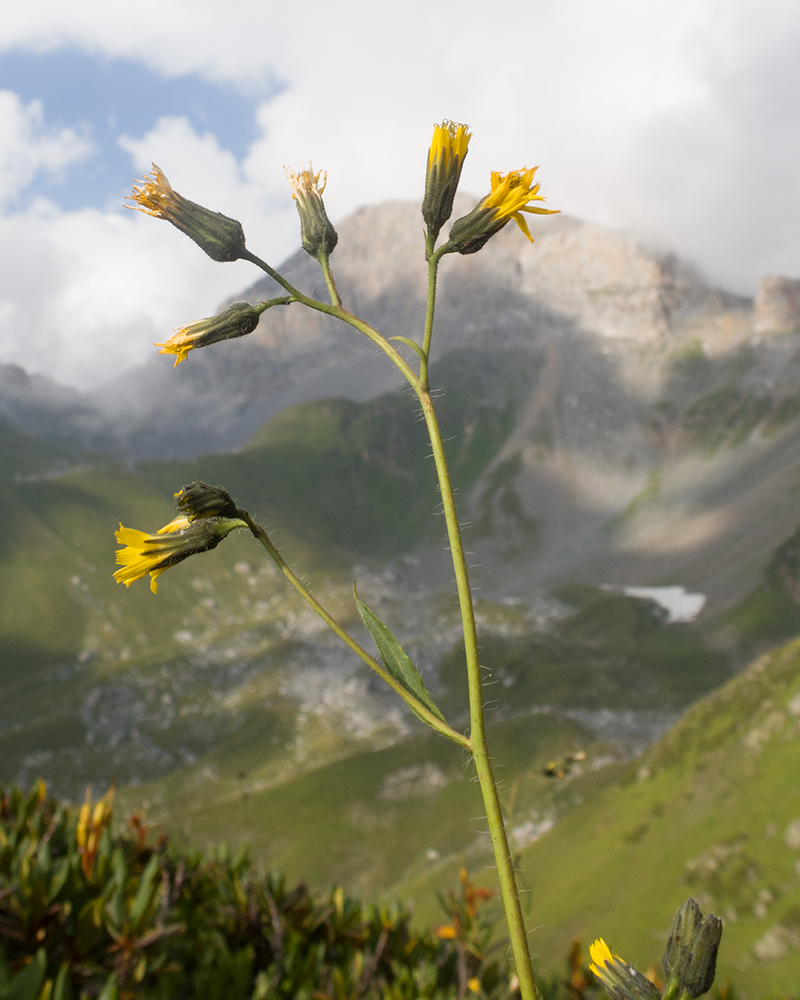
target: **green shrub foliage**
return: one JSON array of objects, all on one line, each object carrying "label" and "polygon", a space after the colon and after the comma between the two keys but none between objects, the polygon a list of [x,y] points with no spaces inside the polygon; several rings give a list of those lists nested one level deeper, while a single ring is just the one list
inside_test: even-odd
[{"label": "green shrub foliage", "polygon": [[503,997],[515,988],[505,962],[506,946],[502,940],[491,947],[492,925],[486,904],[490,893],[474,886],[463,872],[460,887],[441,899],[448,917],[441,927],[420,933],[412,929],[408,906],[365,906],[337,889],[316,897],[303,884],[288,887],[281,875],[260,873],[242,852],[232,859],[224,846],[210,853],[177,849],[163,836],[154,841],[136,813],[121,827],[114,826],[109,797],[79,810],[54,801],[40,782],[27,795],[15,787],[0,788],[0,1000],[124,1000],[130,998],[229,1000],[383,998],[395,1000],[410,998]]}]

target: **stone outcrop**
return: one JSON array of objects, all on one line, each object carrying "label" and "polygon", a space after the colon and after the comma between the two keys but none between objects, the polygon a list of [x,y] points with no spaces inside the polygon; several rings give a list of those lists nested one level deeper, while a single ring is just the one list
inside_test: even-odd
[{"label": "stone outcrop", "polygon": [[766,276],[761,280],[755,300],[754,330],[757,334],[790,333],[800,330],[800,281],[780,276]]}]

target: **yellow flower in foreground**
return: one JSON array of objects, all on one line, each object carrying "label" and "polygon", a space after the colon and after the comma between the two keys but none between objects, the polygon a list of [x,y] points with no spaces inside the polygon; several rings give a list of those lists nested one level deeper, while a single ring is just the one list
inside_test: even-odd
[{"label": "yellow flower in foreground", "polygon": [[176,354],[175,366],[185,359],[191,350],[230,339],[234,339],[249,334],[257,328],[261,313],[267,308],[266,303],[253,306],[246,302],[237,302],[216,316],[200,320],[178,329],[167,342],[154,344],[162,348],[160,354]]},{"label": "yellow flower in foreground", "polygon": [[435,125],[427,161],[425,191],[422,207],[422,213],[431,241],[435,242],[441,228],[450,217],[471,135],[468,126],[444,120],[440,125]]},{"label": "yellow flower in foreground", "polygon": [[532,243],[533,240],[522,212],[543,215],[557,214],[559,210],[549,210],[529,204],[532,202],[542,202],[546,199],[539,194],[540,183],[533,183],[533,179],[538,167],[511,172],[505,175],[499,172],[491,172],[491,194],[486,197],[482,204],[493,209],[496,219],[514,219],[521,230]]},{"label": "yellow flower in foreground", "polygon": [[613,956],[606,942],[602,939],[596,939],[590,946],[590,955],[592,962],[589,969],[597,976],[602,979],[607,966],[612,966],[615,956]]},{"label": "yellow flower in foreground", "polygon": [[546,199],[538,193],[541,185],[532,182],[538,167],[533,167],[507,173],[492,172],[490,178],[491,190],[469,214],[456,221],[451,230],[449,242],[451,249],[463,254],[470,254],[479,251],[491,237],[513,219],[527,238],[533,240],[523,213],[545,215],[558,214],[559,210],[548,210],[533,204]]},{"label": "yellow flower in foreground", "polygon": [[206,518],[192,521],[182,514],[153,534],[120,525],[120,529],[115,534],[118,542],[125,547],[116,552],[116,563],[122,567],[114,573],[115,580],[127,586],[149,573],[151,578],[150,590],[157,594],[157,578],[167,569],[194,554],[215,548],[227,534],[239,527],[246,527],[245,522],[237,519],[217,518]]},{"label": "yellow flower in foreground", "polygon": [[599,978],[603,985],[615,1000],[661,1000],[661,994],[655,985],[637,970],[618,956],[612,954],[605,940],[597,939],[590,946],[591,965],[590,970]]},{"label": "yellow flower in foreground", "polygon": [[243,228],[239,222],[220,213],[212,211],[185,198],[173,189],[165,175],[156,164],[152,164],[152,176],[145,175],[142,180],[134,184],[133,194],[126,199],[136,203],[125,207],[139,210],[154,217],[167,220],[188,236],[213,259],[219,262],[232,262],[247,255]]}]

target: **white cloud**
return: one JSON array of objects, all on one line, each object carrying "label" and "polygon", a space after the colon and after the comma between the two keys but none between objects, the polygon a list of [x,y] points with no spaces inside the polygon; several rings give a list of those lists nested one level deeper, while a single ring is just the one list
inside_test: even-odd
[{"label": "white cloud", "polygon": [[[549,205],[598,222],[632,230],[694,259],[721,284],[751,293],[764,271],[800,274],[800,200],[795,168],[800,150],[800,93],[795,65],[800,38],[800,10],[795,0],[651,0],[560,0],[512,0],[491,17],[479,0],[409,0],[401,6],[362,0],[307,0],[302,6],[259,0],[231,0],[224,11],[212,0],[140,0],[133,18],[127,8],[100,0],[80,0],[66,7],[52,0],[11,6],[0,23],[0,45],[45,49],[71,44],[105,55],[133,57],[168,75],[196,71],[212,79],[255,89],[266,77],[284,81],[284,91],[258,108],[259,137],[241,163],[210,135],[197,135],[183,118],[161,118],[146,135],[120,139],[139,173],[156,160],[182,194],[241,219],[253,250],[277,263],[295,245],[297,225],[281,166],[312,162],[330,172],[326,200],[334,220],[365,203],[420,196],[425,151],[433,122],[445,117],[468,122],[475,131],[462,186],[478,195],[485,191],[489,170],[541,164],[539,177]],[[249,270],[216,266],[162,222],[90,212],[63,214],[52,209],[7,217],[0,225],[0,263],[9,262],[20,284],[0,276],[0,314],[27,318],[27,343],[48,345],[37,354],[5,319],[0,359],[19,358],[39,370],[79,373],[82,362],[65,359],[101,346],[110,367],[138,358],[168,328],[207,313],[221,296],[249,283]],[[17,162],[36,165],[0,175],[15,194],[28,175],[73,154],[68,134],[48,132],[38,110],[28,105],[29,132],[20,126]]]},{"label": "white cloud", "polygon": [[71,128],[49,128],[45,126],[43,109],[39,100],[24,104],[14,92],[0,89],[0,208],[12,202],[31,182],[39,172],[56,174],[69,165],[88,156],[91,150],[90,143]]}]

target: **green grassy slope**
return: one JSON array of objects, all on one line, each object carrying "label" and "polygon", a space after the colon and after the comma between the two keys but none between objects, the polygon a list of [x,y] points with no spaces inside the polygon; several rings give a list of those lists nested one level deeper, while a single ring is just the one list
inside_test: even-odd
[{"label": "green grassy slope", "polygon": [[[587,941],[601,934],[624,958],[644,968],[660,957],[672,913],[689,893],[726,921],[719,973],[752,995],[769,996],[796,990],[800,976],[800,639],[755,662],[746,672],[695,705],[674,728],[635,763],[593,771],[591,757],[583,774],[562,781],[554,808],[558,820],[550,831],[521,852],[521,869],[530,894],[532,945],[547,971],[554,971],[575,935]],[[418,899],[420,920],[434,912],[433,889],[454,879],[455,863],[393,887]],[[474,868],[482,860],[475,854],[470,860]],[[535,796],[536,777],[527,791]]]}]

